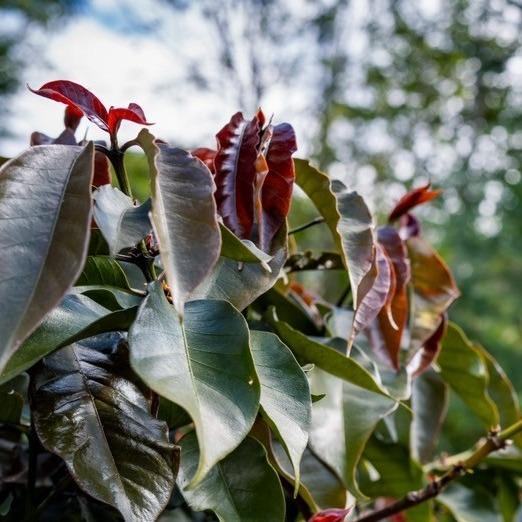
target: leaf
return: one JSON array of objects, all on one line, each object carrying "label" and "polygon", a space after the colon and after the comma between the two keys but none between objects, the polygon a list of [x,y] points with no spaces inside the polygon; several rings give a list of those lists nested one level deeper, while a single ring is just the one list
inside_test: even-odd
[{"label": "leaf", "polygon": [[351,512],[352,508],[343,509],[335,508],[331,508],[320,512],[316,514],[309,519],[309,522],[343,522],[349,513]]},{"label": "leaf", "polygon": [[90,188],[93,166],[94,144],[90,143],[83,148],[53,145],[31,148],[3,165],[0,170],[0,263],[1,268],[0,291],[3,312],[0,316],[0,372],[23,341],[41,322],[47,313],[59,303],[79,275],[86,257],[91,217],[91,201]]},{"label": "leaf", "polygon": [[251,121],[245,120],[242,113],[238,112],[232,116],[231,120],[217,133],[218,150],[214,160],[215,172],[217,206],[226,226],[240,238],[249,238],[254,222],[254,191],[256,176],[255,162],[258,154],[257,149],[260,139],[260,126],[257,114]]},{"label": "leaf", "polygon": [[224,257],[238,261],[250,263],[260,263],[268,272],[272,272],[268,263],[272,260],[272,256],[257,248],[255,244],[250,240],[240,239],[234,234],[224,225],[220,225],[221,234],[222,240],[221,251],[220,255]]},{"label": "leaf", "polygon": [[103,130],[108,131],[107,121],[108,115],[106,108],[96,96],[84,87],[74,82],[63,80],[59,80],[46,83],[37,90],[29,89],[34,93],[39,95],[65,104],[73,107],[80,111],[91,121]]},{"label": "leaf", "polygon": [[414,207],[430,201],[438,196],[442,192],[439,190],[430,190],[431,183],[428,183],[427,185],[411,190],[400,199],[388,217],[388,222],[393,222],[409,212]]},{"label": "leaf", "polygon": [[141,303],[142,296],[130,292],[113,286],[95,285],[74,286],[70,293],[80,294],[84,294],[111,311],[119,310],[137,306]]},{"label": "leaf", "polygon": [[414,293],[413,302],[413,312],[411,338],[410,359],[436,331],[440,327],[441,317],[460,294],[450,270],[435,250],[427,243],[419,237],[412,237],[407,243],[409,256],[411,261],[412,281]]},{"label": "leaf", "polygon": [[29,382],[29,376],[26,374],[21,374],[4,384],[0,385],[0,399],[2,406],[0,409],[0,423],[4,423],[19,424],[24,404],[24,398],[27,394],[27,390]]},{"label": "leaf", "polygon": [[274,239],[270,253],[272,259],[268,263],[270,271],[259,264],[249,263],[241,265],[236,261],[224,258],[220,258],[213,270],[193,294],[192,298],[222,299],[227,300],[241,311],[274,286],[279,277],[287,256],[287,242],[286,226],[283,226]]},{"label": "leaf", "polygon": [[457,522],[502,522],[498,513],[492,497],[486,491],[480,490],[475,491],[457,483],[453,483],[437,497],[437,501],[445,506],[451,513]]},{"label": "leaf", "polygon": [[119,128],[121,121],[124,120],[130,121],[142,125],[153,125],[149,121],[148,123],[141,107],[135,103],[130,103],[127,108],[110,108],[108,113],[107,122],[110,134],[116,134]]},{"label": "leaf", "polygon": [[271,139],[266,154],[266,160],[268,168],[268,172],[262,186],[261,196],[263,212],[262,236],[260,242],[262,250],[268,250],[272,240],[285,221],[289,212],[295,175],[294,164],[291,155],[298,149],[294,129],[287,123],[282,123],[273,127]]},{"label": "leaf", "polygon": [[94,218],[109,245],[111,255],[114,256],[123,249],[133,247],[151,231],[152,227],[149,218],[149,213],[151,209],[151,199],[136,207],[131,199],[119,190],[111,185],[104,185],[97,189],[93,196],[94,200]]},{"label": "leaf", "polygon": [[284,446],[292,462],[295,478],[295,491],[297,495],[300,479],[300,461],[308,442],[311,419],[311,408],[310,389],[307,378],[291,352],[279,339],[276,335],[269,332],[257,331],[251,331],[251,346],[252,354],[261,386],[260,405],[265,418]]},{"label": "leaf", "polygon": [[[358,305],[372,282],[371,273],[374,257],[373,221],[369,210],[361,196],[355,192],[349,192],[341,182],[336,180],[331,182],[327,175],[312,167],[306,160],[295,159],[296,173],[296,182],[312,201],[320,213],[324,217],[339,251],[343,256],[345,266],[348,270],[353,297],[354,307]],[[367,274],[369,279],[362,284]]]},{"label": "leaf", "polygon": [[366,369],[353,359],[344,355],[338,351],[323,344],[311,339],[273,316],[268,315],[267,319],[285,345],[289,347],[303,362],[312,364],[338,378],[369,391],[388,396],[387,392],[383,388]]},{"label": "leaf", "polygon": [[149,414],[149,406],[137,383],[130,380],[126,357],[122,350],[123,337],[119,334],[107,334],[70,345],[45,358],[34,379],[32,398],[34,422],[38,436],[45,447],[62,458],[78,485],[93,497],[118,509],[127,522],[155,521],[168,502],[176,477],[176,448],[169,443],[167,425]]},{"label": "leaf", "polygon": [[66,296],[57,308],[52,310],[40,326],[21,346],[9,360],[0,376],[0,384],[5,382],[31,367],[42,358],[58,348],[93,335],[101,333],[128,329],[136,314],[136,308],[131,308],[115,312],[111,312],[85,296],[72,294]]},{"label": "leaf", "polygon": [[215,173],[214,161],[217,151],[209,148],[203,147],[190,150],[190,153],[195,157],[199,158],[209,169],[213,175]]},{"label": "leaf", "polygon": [[132,367],[148,386],[160,395],[184,408],[190,415],[195,425],[201,450],[201,456],[197,471],[192,480],[192,485],[198,484],[216,463],[236,448],[248,433],[256,417],[259,404],[260,389],[249,345],[249,334],[246,322],[239,312],[227,302],[216,300],[199,300],[187,302],[184,322],[166,299],[159,283],[151,285],[149,294],[144,300],[137,317],[129,332],[130,358]]},{"label": "leaf", "polygon": [[105,286],[125,289],[129,289],[129,283],[124,271],[117,261],[108,256],[98,256],[88,256],[82,272],[75,284],[80,286],[89,285],[101,285]]},{"label": "leaf", "polygon": [[408,297],[407,286],[411,277],[410,263],[405,245],[395,228],[388,227],[380,227],[377,231],[378,242],[384,249],[385,253],[392,263],[395,280],[395,287],[388,310],[386,307],[379,312],[377,319],[371,326],[368,331],[372,348],[379,358],[390,363],[397,370],[400,365],[399,357],[404,330],[407,324],[408,316]]},{"label": "leaf", "polygon": [[212,510],[221,522],[283,522],[285,517],[285,506],[283,493],[277,474],[267,461],[266,454],[262,446],[252,438],[247,437],[236,450],[214,466],[199,485],[191,489],[187,486],[198,465],[200,458],[196,435],[192,431],[180,441],[181,449],[181,461],[178,482],[185,498],[194,511]]},{"label": "leaf", "polygon": [[354,313],[353,325],[349,340],[350,347],[358,333],[370,325],[377,317],[379,313],[391,299],[390,294],[393,295],[395,284],[393,269],[390,262],[381,246],[376,244],[376,252],[375,265],[377,272],[373,283],[360,302]]},{"label": "leaf", "polygon": [[478,349],[474,347],[459,327],[450,322],[442,344],[442,349],[437,360],[441,371],[441,376],[460,397],[463,401],[485,425],[489,429],[499,424],[499,414],[497,408],[488,394],[489,378],[487,366]]},{"label": "leaf", "polygon": [[410,444],[413,458],[424,464],[428,462],[433,456],[440,433],[442,425],[447,413],[448,403],[448,387],[435,372],[432,370],[425,373],[413,381],[413,390],[411,400],[411,406],[414,414],[411,426]]},{"label": "leaf", "polygon": [[161,257],[177,311],[182,315],[184,303],[211,271],[218,260],[221,247],[221,237],[217,219],[214,195],[215,186],[211,173],[201,161],[182,149],[170,148],[164,144],[154,142],[151,134],[144,130],[139,133],[138,139],[148,158],[151,173],[152,195],[152,211],[151,218],[160,247]]},{"label": "leaf", "polygon": [[364,500],[365,496],[360,490],[356,478],[357,465],[368,440],[379,422],[397,408],[397,402],[380,394],[370,392],[347,382],[341,381],[321,370],[314,369],[311,378],[312,393],[325,393],[327,397],[312,406],[312,428],[310,438],[310,444],[313,451],[339,474],[348,490],[356,497]]}]

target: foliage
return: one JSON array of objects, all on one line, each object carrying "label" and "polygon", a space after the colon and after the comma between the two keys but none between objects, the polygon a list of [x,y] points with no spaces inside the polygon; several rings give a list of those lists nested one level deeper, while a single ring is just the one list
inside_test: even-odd
[{"label": "foliage", "polygon": [[[304,160],[292,158],[297,143],[291,125],[267,123],[260,109],[250,121],[238,112],[217,134],[217,149],[179,150],[142,129],[136,139],[119,146],[117,136],[120,119],[148,124],[140,106],[109,110],[86,88],[60,79],[32,92],[67,104],[62,138],[33,135],[32,147],[0,167],[1,266],[0,291],[4,309],[0,322],[0,467],[0,508],[8,520],[124,520],[128,521],[185,520],[332,522],[381,520],[390,514],[407,521],[512,519],[517,509],[522,421],[515,391],[496,359],[448,320],[448,309],[460,294],[449,268],[421,232],[414,209],[439,195],[427,185],[408,192],[389,212],[388,222],[378,225],[362,197]],[[456,394],[483,425],[485,441],[464,454],[435,460],[439,434],[446,424],[448,394]],[[123,159],[130,146],[140,146],[147,159],[151,200],[134,199]],[[303,287],[295,275],[315,271],[348,283],[338,303]],[[287,231],[294,182],[314,205],[318,214],[312,223]],[[75,142],[74,131],[82,114],[109,133],[111,145]],[[309,226],[325,226],[334,251],[302,252],[300,233]],[[478,479],[450,484],[474,468]],[[112,186],[107,160],[112,165],[119,188]]]}]

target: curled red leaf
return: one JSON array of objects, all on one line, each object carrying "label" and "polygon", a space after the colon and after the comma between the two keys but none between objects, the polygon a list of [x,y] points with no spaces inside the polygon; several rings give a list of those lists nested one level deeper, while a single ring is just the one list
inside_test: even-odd
[{"label": "curled red leaf", "polygon": [[256,179],[256,161],[258,154],[258,150],[260,127],[257,115],[250,121],[245,120],[242,113],[238,111],[231,119],[217,134],[218,149],[214,162],[215,167],[216,199],[219,211],[227,227],[231,229],[238,237],[247,238],[251,235],[254,222],[254,195]]},{"label": "curled red leaf", "polygon": [[214,162],[217,152],[216,150],[204,147],[200,147],[190,151],[193,156],[199,158],[208,167],[212,174],[215,174],[215,169]]},{"label": "curled red leaf", "polygon": [[111,134],[116,134],[118,130],[122,120],[126,120],[143,125],[152,125],[152,123],[146,121],[146,118],[142,109],[140,106],[134,103],[130,103],[128,108],[117,108],[111,107],[108,112],[107,125]]},{"label": "curled red leaf", "polygon": [[393,222],[410,211],[414,207],[427,202],[433,199],[439,195],[441,191],[439,190],[430,190],[431,185],[429,182],[427,185],[411,190],[402,197],[391,212],[388,218],[389,222]]}]

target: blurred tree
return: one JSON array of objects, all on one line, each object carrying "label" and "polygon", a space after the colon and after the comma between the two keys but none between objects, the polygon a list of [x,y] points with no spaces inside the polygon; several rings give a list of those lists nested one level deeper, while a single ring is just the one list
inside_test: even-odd
[{"label": "blurred tree", "polygon": [[[84,0],[1,0],[0,5],[0,46],[0,113],[7,114],[8,108],[8,100],[6,96],[14,92],[19,84],[20,72],[25,63],[21,53],[16,53],[16,49],[24,40],[30,26],[34,24],[47,25],[72,13],[82,4]],[[0,120],[0,134],[7,132]]]}]

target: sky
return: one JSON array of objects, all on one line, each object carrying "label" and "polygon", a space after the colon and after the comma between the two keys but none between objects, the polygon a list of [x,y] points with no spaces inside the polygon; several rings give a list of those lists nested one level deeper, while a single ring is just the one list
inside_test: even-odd
[{"label": "sky", "polygon": [[[58,135],[62,129],[62,109],[59,104],[35,95],[25,88],[26,83],[35,89],[50,80],[67,79],[82,84],[98,96],[106,106],[126,106],[130,102],[138,103],[144,110],[148,121],[156,122],[150,131],[177,146],[214,146],[214,135],[237,110],[248,109],[238,106],[237,99],[228,92],[211,89],[194,93],[194,86],[186,81],[187,63],[193,60],[199,61],[206,72],[217,68],[212,34],[197,9],[178,11],[163,7],[155,0],[91,0],[79,14],[45,31],[30,25],[25,40],[19,50],[27,63],[22,75],[21,88],[13,97],[8,123],[12,136],[0,141],[0,155],[10,157],[20,152],[27,144],[32,131],[37,130],[52,136]],[[304,115],[308,101],[306,89],[294,89],[290,97],[284,88],[266,94],[263,105],[266,114],[275,114],[274,122],[291,120],[300,136],[307,136],[311,133]],[[93,125],[84,121],[78,130],[78,137],[86,134],[89,139],[102,139],[107,137]],[[120,133],[120,142],[133,138],[139,130],[135,124],[123,122]],[[135,24],[133,20],[139,20],[144,27]],[[16,27],[16,20],[10,21]]]}]

